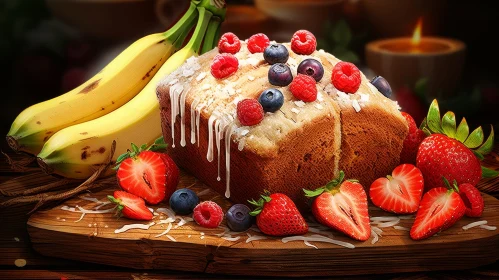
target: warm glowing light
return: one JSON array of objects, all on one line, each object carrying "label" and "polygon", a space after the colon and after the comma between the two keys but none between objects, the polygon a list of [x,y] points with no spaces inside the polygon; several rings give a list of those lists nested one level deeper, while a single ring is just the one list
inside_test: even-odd
[{"label": "warm glowing light", "polygon": [[419,18],[418,22],[414,30],[413,35],[411,40],[411,44],[414,45],[419,45],[421,41],[422,22],[422,18]]}]

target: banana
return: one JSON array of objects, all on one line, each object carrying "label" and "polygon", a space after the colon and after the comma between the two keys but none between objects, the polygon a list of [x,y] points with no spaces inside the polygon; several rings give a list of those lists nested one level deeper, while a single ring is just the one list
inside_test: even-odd
[{"label": "banana", "polygon": [[12,149],[16,151],[21,151],[36,155],[51,136],[58,131],[67,127],[98,118],[115,110],[129,101],[143,89],[173,52],[180,48],[188,32],[194,24],[197,17],[196,5],[193,4],[179,22],[166,32],[149,35],[142,38],[133,43],[98,73],[83,84],[71,91],[47,101],[36,104],[26,109],[15,119],[7,136],[7,141]]},{"label": "banana", "polygon": [[[168,59],[151,80],[137,96],[123,106],[112,112],[97,119],[63,129],[55,134],[46,142],[38,156],[38,163],[46,173],[59,175],[67,178],[84,179],[92,175],[96,168],[104,163],[109,154],[111,143],[116,140],[116,153],[113,158],[114,162],[120,154],[126,152],[131,143],[150,144],[162,134],[161,125],[159,103],[156,96],[156,86],[161,79],[175,70],[190,57],[198,54],[205,33],[213,13],[202,7],[198,7],[199,15],[198,23],[192,37],[187,45]],[[213,35],[208,32],[207,36]]]}]

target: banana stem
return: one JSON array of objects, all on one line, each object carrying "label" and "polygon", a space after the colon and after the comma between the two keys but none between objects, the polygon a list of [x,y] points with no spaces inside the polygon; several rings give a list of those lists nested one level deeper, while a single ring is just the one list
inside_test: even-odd
[{"label": "banana stem", "polygon": [[198,3],[198,7],[202,7],[211,12],[214,16],[217,16],[221,19],[222,23],[225,19],[226,13],[226,1],[224,0],[201,0],[199,4]]},{"label": "banana stem", "polygon": [[195,3],[191,3],[189,8],[179,21],[176,22],[170,29],[163,33],[167,40],[171,42],[173,45],[177,46],[177,49],[181,47],[182,44],[189,32],[189,31],[193,26],[198,16],[197,8]]},{"label": "banana stem", "polygon": [[199,53],[201,45],[202,42],[209,23],[213,15],[210,11],[207,10],[203,7],[198,7],[199,16],[197,25],[195,30],[190,40],[187,44],[185,48],[193,50],[195,53]]},{"label": "banana stem", "polygon": [[218,41],[216,37],[217,31],[218,31],[221,24],[221,20],[218,16],[214,16],[210,19],[204,39],[203,45],[202,47],[201,54],[203,54],[211,50],[216,46]]}]

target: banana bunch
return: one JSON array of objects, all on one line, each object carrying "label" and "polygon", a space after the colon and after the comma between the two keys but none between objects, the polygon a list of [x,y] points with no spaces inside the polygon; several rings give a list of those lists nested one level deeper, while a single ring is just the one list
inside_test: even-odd
[{"label": "banana bunch", "polygon": [[[156,72],[142,89],[129,101],[113,111],[109,110],[103,116],[97,116],[95,112],[91,115],[82,116],[81,111],[75,118],[75,111],[86,110],[81,103],[73,103],[72,108],[66,108],[64,112],[60,109],[53,108],[54,112],[47,112],[44,121],[53,133],[46,141],[38,155],[38,163],[47,174],[55,174],[68,178],[83,179],[88,178],[100,165],[104,164],[109,154],[112,142],[116,140],[116,151],[113,161],[119,155],[126,152],[131,143],[149,144],[162,135],[159,104],[156,95],[156,87],[159,81],[182,65],[189,57],[199,54],[203,40],[203,52],[214,48],[221,23],[225,16],[225,5],[224,1],[201,0],[203,1],[192,1],[191,8],[194,7],[195,15],[198,19],[196,27],[190,40],[183,48],[174,54],[159,68],[160,61],[164,60],[165,54],[151,65],[147,66]],[[125,78],[120,78],[119,82],[114,85],[115,89],[129,87],[131,83],[138,83],[131,80],[131,73]],[[181,45],[188,32],[184,32],[173,44],[172,50]],[[109,97],[99,99],[101,103],[98,107],[110,102],[109,96],[115,93],[101,92]],[[24,116],[18,117],[28,121],[37,120],[41,117],[37,114],[30,117]],[[155,59],[146,58],[147,54],[141,53],[142,61]],[[33,139],[22,143],[32,143],[36,141],[40,144],[40,139]],[[189,10],[184,18],[184,22],[190,21]],[[18,134],[9,134],[8,138],[15,138]],[[19,147],[21,137],[17,137],[16,140]],[[137,69],[127,69],[132,72],[138,72]],[[40,134],[46,133],[47,127],[43,132],[39,128]],[[67,118],[71,118],[72,123],[68,123]],[[51,120],[57,116],[58,120]],[[91,90],[86,95],[90,96]],[[98,90],[98,86],[93,89]]]}]

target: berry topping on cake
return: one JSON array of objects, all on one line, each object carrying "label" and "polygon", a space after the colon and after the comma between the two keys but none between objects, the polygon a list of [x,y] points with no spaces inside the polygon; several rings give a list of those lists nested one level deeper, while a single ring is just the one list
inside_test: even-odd
[{"label": "berry topping on cake", "polygon": [[376,76],[370,81],[372,85],[374,85],[378,90],[378,91],[382,93],[385,97],[390,98],[392,94],[392,90],[387,80],[381,76]]},{"label": "berry topping on cake", "polygon": [[400,159],[400,163],[405,163],[416,164],[416,157],[420,143],[423,141],[426,136],[424,132],[416,126],[416,124],[412,116],[404,112],[400,112],[406,120],[409,127],[408,133],[403,143],[403,148],[401,152]]},{"label": "berry topping on cake", "polygon": [[262,105],[255,99],[245,99],[238,102],[237,107],[237,115],[240,122],[244,126],[251,126],[259,124],[263,119],[264,115],[264,111]]},{"label": "berry topping on cake", "polygon": [[259,102],[262,106],[264,111],[267,112],[274,112],[280,109],[282,106],[284,102],[284,97],[281,91],[280,90],[271,88],[272,89],[267,89],[263,91],[258,100]]},{"label": "berry topping on cake", "polygon": [[318,91],[317,91],[315,79],[309,76],[301,74],[298,74],[291,84],[289,88],[294,97],[305,102],[312,102],[316,100]]},{"label": "berry topping on cake", "polygon": [[318,60],[314,59],[305,59],[298,65],[297,72],[301,74],[310,76],[314,78],[316,82],[319,82],[322,78],[324,74],[324,69],[322,65]]},{"label": "berry topping on cake", "polygon": [[113,203],[117,204],[117,212],[118,216],[122,215],[128,218],[136,220],[152,220],[153,215],[145,205],[145,201],[141,198],[135,195],[122,191],[115,191],[112,196],[108,194],[108,199]]},{"label": "berry topping on cake", "polygon": [[463,201],[466,208],[465,215],[469,217],[479,217],[482,215],[484,208],[484,202],[479,190],[472,185],[468,183],[463,184],[459,185],[459,193]]},{"label": "berry topping on cake", "polygon": [[287,86],[292,82],[293,78],[293,77],[292,73],[290,69],[287,65],[280,63],[276,63],[270,67],[268,74],[268,79],[271,84],[277,86]]},{"label": "berry topping on cake", "polygon": [[248,202],[257,207],[254,211],[249,214],[256,216],[256,222],[259,229],[265,234],[273,236],[277,236],[300,235],[308,232],[308,225],[296,207],[293,201],[285,194],[279,193],[270,194],[266,193],[257,201],[252,200]]},{"label": "berry topping on cake", "polygon": [[222,79],[227,77],[235,73],[238,69],[239,63],[237,58],[233,54],[227,53],[223,53],[221,54],[217,54],[213,59],[211,65],[211,74],[217,79]]},{"label": "berry topping on cake", "polygon": [[369,195],[373,204],[386,211],[401,214],[407,214],[417,212],[423,192],[424,186],[423,176],[418,168],[411,164],[403,164],[398,166],[392,171],[392,175],[390,176],[379,178],[372,183],[369,191]]},{"label": "berry topping on cake", "polygon": [[410,237],[414,240],[419,240],[427,238],[450,227],[454,224],[464,215],[466,208],[458,192],[454,188],[436,187],[425,193],[422,199],[416,215],[415,221],[410,231]]},{"label": "berry topping on cake", "polygon": [[229,209],[225,215],[226,219],[227,225],[232,231],[239,232],[245,231],[251,227],[254,222],[254,217],[249,214],[251,211],[249,207],[243,204],[235,204]]},{"label": "berry topping on cake", "polygon": [[335,88],[343,92],[348,93],[355,93],[359,89],[361,82],[361,75],[359,70],[353,63],[345,62],[338,62],[334,67],[332,73],[331,81]]},{"label": "berry topping on cake", "polygon": [[226,32],[228,33],[223,34],[220,39],[218,43],[219,52],[222,53],[229,53],[234,54],[240,51],[241,45],[239,38],[234,34],[230,32]]},{"label": "berry topping on cake", "polygon": [[175,191],[170,198],[169,202],[170,206],[175,213],[181,215],[187,215],[192,213],[193,209],[197,206],[199,202],[199,198],[195,192],[191,190],[186,188],[182,188]]},{"label": "berry topping on cake", "polygon": [[464,118],[456,129],[456,122],[454,112],[447,112],[440,120],[440,113],[437,101],[435,99],[431,105],[426,118],[423,122],[422,127],[426,134],[432,134],[422,141],[419,147],[416,159],[416,165],[421,171],[424,177],[426,189],[443,186],[442,181],[443,176],[450,182],[456,181],[458,185],[466,183],[476,186],[482,177],[496,177],[499,173],[498,172],[479,165],[484,156],[492,151],[494,140],[494,131],[492,126],[490,135],[484,143],[484,134],[481,127],[479,127],[469,134],[469,126]]},{"label": "berry topping on cake", "polygon": [[252,35],[248,40],[247,49],[252,53],[262,53],[269,46],[270,42],[269,38],[264,34],[262,33],[257,33],[259,34]]},{"label": "berry topping on cake", "polygon": [[309,55],[313,53],[316,49],[317,43],[317,41],[314,35],[310,32],[306,30],[297,30],[293,35],[291,41],[291,50],[297,54],[305,55]]},{"label": "berry topping on cake", "polygon": [[367,196],[361,184],[354,180],[347,180],[343,182],[345,172],[341,171],[339,177],[331,181],[325,186],[312,191],[303,189],[307,197],[315,197],[312,203],[312,212],[315,218],[322,224],[336,230],[340,231],[354,239],[364,241],[370,237],[371,231],[368,209]]},{"label": "berry topping on cake", "polygon": [[272,44],[265,48],[264,54],[264,58],[269,64],[282,63],[286,63],[289,57],[289,53],[287,49],[284,45],[280,44]]},{"label": "berry topping on cake", "polygon": [[199,204],[194,208],[193,213],[193,219],[201,226],[208,228],[214,228],[218,227],[221,223],[223,219],[224,215],[222,208],[216,203],[212,201],[204,201]]}]

